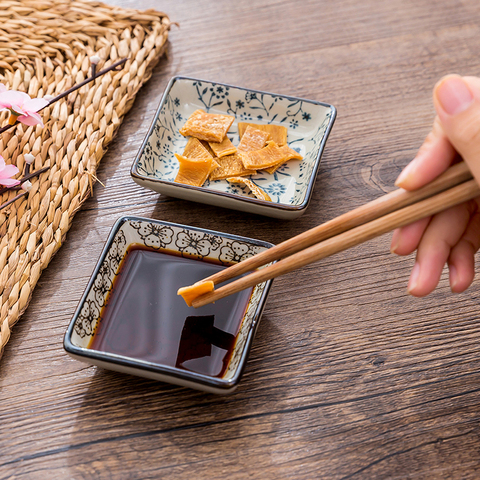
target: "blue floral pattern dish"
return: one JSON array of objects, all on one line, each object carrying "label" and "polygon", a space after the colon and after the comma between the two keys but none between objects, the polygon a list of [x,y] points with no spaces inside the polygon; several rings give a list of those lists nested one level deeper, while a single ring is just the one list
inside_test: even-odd
[{"label": "blue floral pattern dish", "polygon": [[[286,219],[300,216],[308,206],[325,144],[336,117],[336,109],[331,105],[314,101],[274,94],[184,77],[174,77],[167,87],[151,127],[135,160],[131,172],[133,179],[142,186],[174,197]],[[256,199],[245,186],[229,183],[225,180],[208,181],[200,188],[174,182],[179,166],[173,153],[182,153],[187,141],[178,131],[197,108],[207,112],[233,115],[235,119],[227,135],[236,146],[239,142],[238,122],[284,125],[288,130],[288,145],[303,156],[303,161],[290,161],[273,173],[259,172],[250,179],[270,195],[272,202]]]},{"label": "blue floral pattern dish", "polygon": [[130,245],[135,244],[161,251],[170,251],[177,255],[202,260],[206,258],[225,265],[239,262],[271,247],[270,243],[203,229],[138,217],[122,217],[114,225],[84,294],[71,321],[64,339],[64,347],[69,355],[81,361],[105,368],[173,383],[214,393],[227,393],[233,391],[239,383],[272,281],[271,280],[255,286],[236,337],[236,343],[225,373],[221,378],[210,376],[137,359],[95,350],[88,348],[98,324],[102,321],[102,310],[106,303],[123,259]]}]

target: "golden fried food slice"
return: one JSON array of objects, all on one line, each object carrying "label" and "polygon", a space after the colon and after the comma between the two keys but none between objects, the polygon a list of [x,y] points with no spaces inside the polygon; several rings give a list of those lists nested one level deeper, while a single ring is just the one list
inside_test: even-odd
[{"label": "golden fried food slice", "polygon": [[266,168],[262,171],[268,172],[266,173],[272,174],[282,166],[285,162],[281,161],[283,162],[278,163],[278,164],[268,168]]},{"label": "golden fried food slice", "polygon": [[229,183],[242,183],[246,185],[254,195],[256,198],[268,201],[271,201],[271,199],[267,193],[259,187],[252,181],[248,179],[241,177],[230,177],[226,179]]},{"label": "golden fried food slice", "polygon": [[204,141],[221,143],[234,120],[233,116],[218,114],[210,114],[200,109],[198,109],[189,117],[184,125],[180,130],[180,133],[185,136],[192,136]]},{"label": "golden fried food slice", "polygon": [[247,169],[263,170],[274,166],[284,162],[287,155],[287,153],[273,141],[268,141],[266,147],[256,151],[243,153],[242,158],[244,167]]},{"label": "golden fried food slice", "polygon": [[293,159],[298,160],[302,160],[303,158],[300,154],[286,145],[281,147],[280,148],[285,152],[286,156],[285,159],[277,164],[271,167],[264,169],[267,173],[272,174],[285,163]]},{"label": "golden fried food slice", "polygon": [[208,150],[201,141],[194,137],[190,137],[184,150],[182,156],[192,159],[208,159],[213,157]]},{"label": "golden fried food slice", "polygon": [[215,155],[208,145],[208,142],[201,141],[194,137],[190,137],[189,141],[188,141],[183,153],[183,157],[186,157],[192,159],[202,159],[207,160],[211,158],[212,160],[209,175],[214,169],[219,167],[219,165],[215,159]]},{"label": "golden fried food slice", "polygon": [[218,158],[214,158],[213,157],[212,162],[208,175],[209,177],[210,175],[214,170],[220,166],[218,162]]},{"label": "golden fried food slice", "polygon": [[209,176],[210,180],[217,180],[224,179],[228,177],[241,176],[246,176],[255,174],[257,170],[251,169],[246,169],[243,164],[242,158],[243,154],[239,152],[220,158],[215,159],[220,166],[212,172]]},{"label": "golden fried food slice", "polygon": [[198,282],[193,285],[180,288],[177,292],[177,295],[181,295],[189,307],[192,306],[192,302],[198,297],[206,293],[213,292],[214,290],[214,283],[211,281],[206,281],[202,282]]},{"label": "golden fried food slice", "polygon": [[213,158],[205,159],[193,159],[174,153],[180,164],[179,171],[175,179],[176,182],[194,186],[202,186],[210,173],[213,160]]},{"label": "golden fried food slice", "polygon": [[244,133],[238,146],[238,150],[248,152],[258,150],[264,147],[267,141],[270,137],[269,133],[258,129],[248,125],[244,132]]},{"label": "golden fried food slice", "polygon": [[223,140],[219,143],[209,142],[209,146],[214,153],[214,156],[220,158],[224,156],[229,155],[236,153],[237,149],[226,135]]},{"label": "golden fried food slice", "polygon": [[270,139],[280,146],[287,144],[287,128],[283,126],[276,125],[270,124],[257,124],[242,122],[238,122],[238,131],[240,139],[242,139],[247,127],[251,126],[259,130],[266,132],[270,134]]},{"label": "golden fried food slice", "polygon": [[208,142],[203,140],[200,141],[205,148],[211,155],[211,156],[215,158],[216,157],[215,153],[211,148]]}]

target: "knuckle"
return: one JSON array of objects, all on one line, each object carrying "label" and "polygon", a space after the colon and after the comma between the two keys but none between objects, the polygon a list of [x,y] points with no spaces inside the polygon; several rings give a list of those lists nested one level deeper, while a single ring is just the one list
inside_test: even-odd
[{"label": "knuckle", "polygon": [[478,209],[477,199],[471,199],[473,200],[469,200],[466,205],[467,206],[467,210],[470,217],[477,213]]},{"label": "knuckle", "polygon": [[455,135],[456,139],[464,145],[468,145],[470,147],[476,146],[476,150],[480,150],[480,114],[479,118],[471,119],[461,123],[456,130]]},{"label": "knuckle", "polygon": [[438,116],[439,115],[437,115],[434,120],[434,121],[431,133],[434,138],[442,137],[446,136],[441,122]]}]

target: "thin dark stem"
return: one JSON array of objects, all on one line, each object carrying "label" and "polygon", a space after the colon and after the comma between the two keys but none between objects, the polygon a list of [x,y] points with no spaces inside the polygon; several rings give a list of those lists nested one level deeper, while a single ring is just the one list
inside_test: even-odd
[{"label": "thin dark stem", "polygon": [[[40,111],[67,96],[71,93],[79,89],[85,85],[93,81],[97,78],[111,71],[124,64],[128,59],[127,57],[116,62],[103,70],[96,72],[96,65],[92,65],[92,76],[88,78],[52,99]],[[35,177],[48,170],[50,167],[43,167],[42,169],[29,173],[29,168],[26,168],[24,176],[20,180],[20,185],[31,178]],[[0,206],[0,210],[8,206],[26,194],[28,192],[23,192]],[[0,134],[20,123],[18,121],[11,125],[9,124],[0,129]],[[11,187],[5,187],[0,189],[0,195],[10,190],[18,188],[18,185]]]},{"label": "thin dark stem", "polygon": [[82,82],[72,87],[51,100],[49,102],[46,106],[39,110],[40,111],[59,100],[63,98],[99,77],[110,71],[115,69],[119,66],[124,64],[129,58],[125,58],[118,61],[107,68],[99,72],[94,76],[88,78]]},{"label": "thin dark stem", "polygon": [[21,198],[23,196],[27,194],[27,192],[22,192],[10,200],[5,203],[1,205],[0,206],[0,210],[4,208],[5,208],[13,203],[17,200]]},{"label": "thin dark stem", "polygon": [[22,183],[32,178],[41,174],[50,169],[51,168],[47,166],[35,171],[30,173],[21,178],[20,181]]},{"label": "thin dark stem", "polygon": [[[61,99],[67,96],[71,93],[79,89],[85,85],[93,81],[97,78],[115,69],[119,66],[124,64],[129,58],[125,58],[118,61],[105,69],[100,71],[97,73],[94,72],[94,75],[88,78],[82,82],[72,87],[66,91],[60,94],[51,100],[49,102],[46,106],[39,110],[40,111]],[[11,125],[9,124],[1,128],[0,129],[0,134],[13,127],[19,123],[18,121]]]},{"label": "thin dark stem", "polygon": [[32,178],[37,176],[46,171],[51,167],[43,167],[43,168],[25,175],[25,176],[20,179],[19,178],[20,183],[21,184],[10,187],[5,187],[0,189],[0,195],[6,192],[7,191],[15,189],[17,187],[22,184],[26,181]]}]

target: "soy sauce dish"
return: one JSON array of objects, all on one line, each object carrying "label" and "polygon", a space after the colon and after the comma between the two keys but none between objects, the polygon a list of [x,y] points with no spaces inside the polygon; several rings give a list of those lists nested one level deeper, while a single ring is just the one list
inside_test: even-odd
[{"label": "soy sauce dish", "polygon": [[266,300],[271,285],[269,281],[201,308],[188,307],[176,293],[179,287],[189,285],[233,264],[271,247],[270,243],[218,232],[138,217],[125,216],[116,222],[65,335],[64,348],[71,357],[100,367],[189,387],[213,393],[229,393],[238,386]]}]

